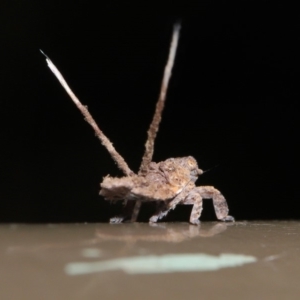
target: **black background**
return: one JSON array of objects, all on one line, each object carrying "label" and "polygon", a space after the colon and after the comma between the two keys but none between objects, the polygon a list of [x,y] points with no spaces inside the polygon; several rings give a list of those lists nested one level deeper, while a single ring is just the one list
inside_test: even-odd
[{"label": "black background", "polygon": [[[46,65],[44,57],[39,53],[39,48],[49,55],[83,103],[87,105],[100,127],[111,140],[133,170],[137,170],[143,153],[146,134],[154,109],[167,56],[173,23],[182,21],[181,38],[162,122],[156,143],[154,162],[171,157],[193,155],[203,170],[208,170],[197,183],[213,185],[222,191],[228,201],[231,214],[238,219],[299,219],[300,213],[297,158],[299,111],[297,104],[299,97],[299,16],[295,7],[289,7],[286,1],[195,1],[191,2],[155,1],[72,1],[2,1],[0,10],[1,68],[0,102],[1,106],[0,130],[1,148],[0,222],[104,222],[122,209],[120,205],[111,205],[98,195],[100,181],[105,174],[122,175],[106,151]],[[167,219],[187,221],[191,207],[179,206]],[[215,220],[211,201],[205,201],[202,220]],[[145,204],[139,219],[146,222],[154,208]]]}]

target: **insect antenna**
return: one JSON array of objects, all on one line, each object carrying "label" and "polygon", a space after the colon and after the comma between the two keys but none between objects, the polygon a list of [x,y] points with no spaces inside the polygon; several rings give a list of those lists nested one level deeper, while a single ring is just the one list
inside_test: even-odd
[{"label": "insect antenna", "polygon": [[42,54],[46,57],[46,61],[50,69],[54,74],[63,87],[77,107],[83,115],[85,119],[91,126],[94,130],[97,137],[101,142],[103,146],[107,149],[109,153],[118,166],[120,170],[122,170],[125,175],[130,176],[134,174],[132,170],[128,166],[126,162],[122,156],[118,153],[111,142],[101,130],[89,112],[86,106],[83,105],[73,92],[69,86],[60,72],[45,53],[40,50]]},{"label": "insect antenna", "polygon": [[205,171],[204,169],[202,174],[207,173],[205,172],[209,172],[213,170],[218,167],[219,167],[219,164],[216,165],[206,170]]},{"label": "insect antenna", "polygon": [[156,106],[155,112],[151,123],[149,128],[147,132],[148,137],[145,146],[145,152],[142,159],[141,165],[139,170],[139,174],[146,174],[149,164],[151,163],[154,151],[154,144],[161,120],[162,110],[163,112],[169,81],[171,76],[175,58],[179,38],[180,28],[181,28],[180,23],[176,23],[173,28],[172,38],[169,52],[169,56],[165,68],[159,96]]}]

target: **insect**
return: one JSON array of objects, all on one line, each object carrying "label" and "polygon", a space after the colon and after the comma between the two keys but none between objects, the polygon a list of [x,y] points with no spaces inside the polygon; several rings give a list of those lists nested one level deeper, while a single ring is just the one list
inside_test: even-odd
[{"label": "insect", "polygon": [[166,94],[176,53],[179,38],[180,28],[180,24],[174,24],[173,31],[168,60],[165,68],[159,97],[156,106],[154,116],[147,133],[148,137],[145,146],[145,151],[140,168],[138,173],[134,173],[128,166],[126,162],[123,158],[116,150],[113,145],[100,129],[86,107],[82,104],[72,91],[57,68],[47,56],[42,52],[45,56],[49,67],[83,115],[86,121],[91,125],[100,141],[106,148],[125,176],[118,178],[106,176],[100,184],[101,188],[100,193],[106,200],[113,201],[125,201],[125,207],[121,215],[110,219],[110,223],[120,223],[126,218],[131,217],[132,222],[136,221],[142,202],[154,201],[157,202],[157,210],[153,216],[149,220],[150,223],[155,223],[160,219],[167,215],[170,210],[175,208],[179,204],[188,204],[193,205],[192,211],[190,217],[190,223],[196,225],[200,223],[199,219],[202,211],[202,199],[213,199],[213,204],[217,218],[222,221],[234,221],[233,217],[228,215],[229,209],[226,201],[223,195],[216,189],[212,186],[196,186],[195,183],[199,175],[204,172],[198,168],[197,162],[192,156],[177,158],[170,158],[164,161],[158,163],[152,162],[155,140],[158,130],[165,102]]}]

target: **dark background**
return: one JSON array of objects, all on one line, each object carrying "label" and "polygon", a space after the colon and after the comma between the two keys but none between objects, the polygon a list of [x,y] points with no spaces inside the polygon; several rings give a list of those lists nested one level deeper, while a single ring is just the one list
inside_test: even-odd
[{"label": "dark background", "polygon": [[[121,210],[121,205],[111,205],[98,195],[100,181],[105,174],[122,175],[106,151],[46,65],[44,57],[39,53],[39,48],[49,55],[83,103],[87,105],[100,127],[111,140],[133,170],[137,170],[143,153],[146,134],[154,109],[167,56],[173,23],[180,19],[182,23],[181,38],[162,122],[156,143],[154,160],[159,161],[171,157],[193,155],[201,168],[207,171],[197,183],[213,185],[222,191],[228,201],[231,214],[238,219],[299,219],[300,213],[297,158],[299,111],[297,104],[299,97],[299,18],[296,7],[289,7],[286,1],[196,1],[192,2],[154,1],[42,1],[14,1],[1,2],[0,15],[0,33],[1,75],[0,102],[1,106],[0,131],[1,148],[0,153],[1,182],[0,191],[0,222],[104,222]],[[169,220],[187,221],[191,207],[180,206],[169,215]],[[215,220],[211,201],[205,201],[202,220]],[[147,221],[153,206],[144,205],[139,220]]]}]

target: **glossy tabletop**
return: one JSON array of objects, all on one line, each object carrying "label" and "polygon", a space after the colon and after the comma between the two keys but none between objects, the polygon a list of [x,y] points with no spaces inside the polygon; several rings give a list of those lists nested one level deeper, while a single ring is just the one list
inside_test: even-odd
[{"label": "glossy tabletop", "polygon": [[0,299],[146,299],[294,299],[300,299],[300,222],[292,221],[244,221],[231,224],[213,222],[204,222],[199,226],[194,226],[187,223],[159,223],[155,226],[146,223],[124,224],[51,224],[37,225],[9,224],[0,226]]}]

